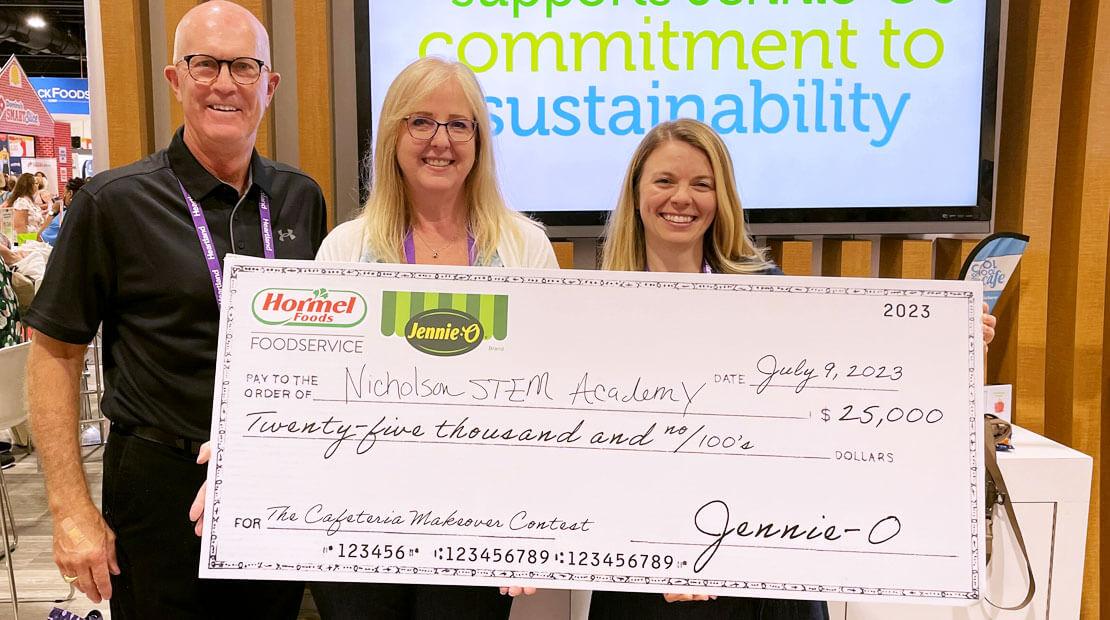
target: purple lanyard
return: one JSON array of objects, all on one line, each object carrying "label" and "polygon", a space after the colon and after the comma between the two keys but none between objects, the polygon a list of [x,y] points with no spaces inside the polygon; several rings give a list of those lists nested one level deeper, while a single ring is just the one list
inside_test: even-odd
[{"label": "purple lanyard", "polygon": [[[192,198],[179,179],[179,186],[186,203],[204,255],[207,265],[218,306],[222,303],[222,269],[219,258],[206,221],[200,205]],[[268,195],[264,192],[260,192],[259,206],[260,224],[265,258],[270,259],[275,258]]]},{"label": "purple lanyard", "polygon": [[[404,257],[407,264],[416,264],[416,253],[413,230],[410,228],[403,242]],[[468,231],[467,239],[468,247],[468,259],[470,266],[475,266],[476,262],[476,258],[475,241],[473,235]]]}]

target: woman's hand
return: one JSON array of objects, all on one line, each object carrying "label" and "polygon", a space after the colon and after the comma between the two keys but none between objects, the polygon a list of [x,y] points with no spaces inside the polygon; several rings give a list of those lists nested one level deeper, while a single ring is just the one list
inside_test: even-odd
[{"label": "woman's hand", "polygon": [[667,603],[694,601],[703,601],[716,600],[718,596],[714,595],[690,594],[681,594],[670,593],[662,595]]},{"label": "woman's hand", "polygon": [[[203,529],[204,511],[207,481],[205,481],[200,487],[192,504],[189,511],[189,519],[195,523],[194,532],[198,537],[202,535]],[[200,465],[204,465],[209,461],[211,453],[210,448],[210,442],[205,442],[200,448],[196,462]]]},{"label": "woman's hand", "polygon": [[535,587],[519,587],[514,586],[510,587],[500,587],[500,594],[514,597],[522,595],[526,596],[534,594],[537,590]]},{"label": "woman's hand", "polygon": [[995,336],[995,328],[997,324],[997,318],[993,315],[989,313],[989,308],[988,304],[984,302],[983,307],[982,321],[983,329],[984,354],[987,350],[989,345],[993,340]]}]

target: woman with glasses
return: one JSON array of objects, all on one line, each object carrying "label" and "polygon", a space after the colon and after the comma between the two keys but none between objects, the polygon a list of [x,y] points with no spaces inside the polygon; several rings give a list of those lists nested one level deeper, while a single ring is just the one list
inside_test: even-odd
[{"label": "woman with glasses", "polygon": [[[428,56],[409,65],[393,81],[383,103],[374,151],[372,192],[360,217],[336,227],[325,239],[317,255],[318,260],[418,264],[558,268],[553,250],[541,226],[506,207],[496,180],[488,114],[483,93],[473,72],[463,64]],[[310,587],[322,618],[428,619],[443,618],[492,620],[509,616],[512,595],[531,594],[535,589],[478,587],[377,584],[312,583]]]},{"label": "woman with glasses", "polygon": [[549,268],[558,267],[551,245],[540,225],[508,208],[497,184],[487,106],[477,78],[464,64],[428,56],[408,65],[391,84],[382,107],[374,152],[372,192],[360,217],[336,227],[326,238],[318,254],[317,260],[447,265],[468,265]]},{"label": "woman with glasses", "polygon": [[[390,85],[380,114],[374,152],[372,190],[360,216],[335,228],[323,241],[316,258],[325,261],[509,267],[514,268],[558,268],[554,252],[541,225],[509,209],[498,187],[485,98],[473,72],[460,63],[428,56],[408,65]],[[479,587],[319,582],[310,584],[315,604],[323,619],[372,618],[379,620],[436,619],[440,618],[488,620],[508,617],[513,596],[534,593],[535,588],[507,587]],[[219,76],[222,61],[186,56],[190,72],[200,71],[198,78]],[[202,487],[190,511],[198,537],[202,529],[204,494]],[[250,80],[248,63],[231,62],[228,67],[234,80]],[[211,454],[206,443],[197,462],[206,463]]]}]

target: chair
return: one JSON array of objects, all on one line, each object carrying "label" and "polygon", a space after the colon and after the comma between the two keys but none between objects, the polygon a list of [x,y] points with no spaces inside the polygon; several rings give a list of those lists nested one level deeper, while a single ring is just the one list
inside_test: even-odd
[{"label": "chair", "polygon": [[[0,430],[6,430],[27,420],[28,415],[26,402],[25,381],[27,358],[31,343],[25,343],[18,345],[0,349]],[[11,556],[18,544],[18,535],[15,530],[14,516],[3,472],[0,468],[0,531],[3,537],[8,578],[14,612],[13,620],[18,620],[18,609],[19,599],[17,594],[13,562]],[[75,587],[71,584],[66,598],[48,598],[26,599],[22,602],[66,602],[74,597]]]},{"label": "chair", "polygon": [[[87,348],[80,386],[81,409],[79,427],[80,443],[83,447],[93,445],[106,445],[108,421],[99,408],[99,404],[103,396],[104,387],[101,358],[102,338],[99,331]],[[90,441],[85,430],[90,430],[95,426],[96,432],[96,441]]]}]

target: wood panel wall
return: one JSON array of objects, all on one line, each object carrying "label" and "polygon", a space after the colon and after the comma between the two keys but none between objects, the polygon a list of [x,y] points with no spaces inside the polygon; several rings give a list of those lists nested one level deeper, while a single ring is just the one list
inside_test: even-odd
[{"label": "wood panel wall", "polygon": [[1019,275],[1020,288],[1000,301],[999,316],[1018,329],[1002,331],[991,351],[991,369],[997,369],[997,381],[1014,384],[1015,398],[1021,405],[1021,423],[1036,432],[1043,433],[1045,425],[1044,399],[1045,341],[1047,336],[1048,276],[1051,263],[1052,201],[1055,178],[1069,7],[1068,0],[1020,0],[1010,3],[998,173],[996,230],[1022,231],[1031,237]]},{"label": "wood panel wall", "polygon": [[1110,413],[1102,407],[1110,386],[1103,348],[1109,328],[1106,303],[1108,247],[1110,243],[1110,1],[1073,0],[1069,21],[1054,198],[1052,205],[1052,266],[1049,274],[1045,396],[1046,435],[1095,457],[1084,604],[1084,617],[1095,618],[1110,605],[1110,577],[1100,563],[1110,539],[1102,536],[1101,510],[1106,490],[1101,473],[1103,416]]},{"label": "wood panel wall", "polygon": [[783,271],[787,275],[811,275],[813,271],[814,249],[812,240],[771,239],[769,245],[771,258]]},{"label": "wood panel wall", "polygon": [[[1102,569],[1110,525],[1100,517],[1107,490],[1101,471],[1104,445],[1103,420],[1110,415],[1110,277],[1110,0],[1009,0],[997,177],[995,230],[1022,232],[1032,238],[1018,274],[995,310],[1001,324],[989,354],[987,375],[990,382],[1014,384],[1014,412],[1017,423],[1094,456],[1095,463],[1082,618],[1093,620],[1110,613],[1110,573]],[[111,90],[107,103],[111,165],[118,167],[153,151],[151,87],[163,88],[160,76],[150,76],[150,23],[142,0],[100,0],[102,23],[114,25],[104,42],[105,78]],[[975,239],[881,240],[841,239],[807,240],[771,239],[771,254],[788,274],[866,275],[955,278]],[[317,178],[331,202],[334,193],[332,82],[331,67],[330,1],[295,0],[292,18],[296,21],[298,127],[283,129],[299,131],[300,167]],[[152,30],[172,47],[173,27],[195,0],[164,0],[165,23]],[[258,149],[264,154],[273,153],[275,127],[270,113],[259,132]],[[242,3],[271,25],[272,0],[246,0]],[[874,273],[871,256],[879,252],[879,273]],[[180,123],[180,112],[174,103],[171,118]]]},{"label": "wood panel wall", "polygon": [[328,227],[335,225],[335,182],[332,91],[331,13],[329,0],[297,0],[294,4],[294,13],[296,37],[297,86],[300,168],[320,183],[328,205],[334,205],[328,212]]},{"label": "wood panel wall", "polygon": [[149,22],[146,2],[139,0],[101,0],[99,5],[101,24],[112,24],[110,31],[104,33],[102,44],[103,48],[105,83],[111,91],[105,102],[108,118],[109,166],[114,167],[126,164],[142,158],[154,150],[153,123],[153,107],[151,93],[152,77],[142,59],[149,59]]},{"label": "wood panel wall", "polygon": [[[164,0],[164,20],[163,27],[166,39],[166,56],[165,60],[166,64],[174,63],[174,43],[176,26],[185,13],[197,4],[197,0]],[[175,129],[183,124],[183,111],[181,105],[171,93],[170,100],[170,126]]]},{"label": "wood panel wall", "polygon": [[826,276],[853,277],[868,277],[872,275],[872,242],[868,240],[856,239],[842,239],[828,238],[823,241],[822,248],[822,268],[820,274]]},{"label": "wood panel wall", "polygon": [[574,242],[553,242],[552,246],[554,250],[559,267],[563,269],[572,269],[574,266]]},{"label": "wood panel wall", "polygon": [[880,243],[879,276],[885,278],[928,279],[933,277],[933,265],[934,243],[929,240],[889,237],[882,239]]},{"label": "wood panel wall", "polygon": [[[272,158],[275,151],[273,105],[264,115],[259,127],[256,139],[256,149],[262,157]],[[272,32],[271,7],[271,0],[236,0],[240,4],[252,12],[263,24],[268,32]]]}]

